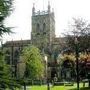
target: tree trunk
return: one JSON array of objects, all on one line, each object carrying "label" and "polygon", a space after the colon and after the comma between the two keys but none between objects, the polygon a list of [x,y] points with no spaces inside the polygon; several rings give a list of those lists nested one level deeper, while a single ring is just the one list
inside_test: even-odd
[{"label": "tree trunk", "polygon": [[24,81],[24,90],[26,90],[26,83]]},{"label": "tree trunk", "polygon": [[90,88],[90,78],[89,81],[89,85],[88,85]]}]

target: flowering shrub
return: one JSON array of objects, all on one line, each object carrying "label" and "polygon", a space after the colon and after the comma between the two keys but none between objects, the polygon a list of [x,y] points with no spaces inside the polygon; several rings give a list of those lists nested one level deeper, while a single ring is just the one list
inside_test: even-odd
[{"label": "flowering shrub", "polygon": [[[76,57],[74,53],[70,53],[72,54],[67,55],[69,54],[60,54],[57,59],[58,59],[59,62],[62,62],[66,60],[75,61],[76,59]],[[83,59],[83,61],[87,59],[88,60],[90,60],[90,54],[82,53],[80,53],[79,56],[79,60],[82,61]]]}]

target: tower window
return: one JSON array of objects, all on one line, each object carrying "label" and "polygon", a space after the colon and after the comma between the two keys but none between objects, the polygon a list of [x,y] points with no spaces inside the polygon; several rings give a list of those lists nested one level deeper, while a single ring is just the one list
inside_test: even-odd
[{"label": "tower window", "polygon": [[38,36],[40,33],[40,25],[38,23],[36,28],[37,32],[36,30]]},{"label": "tower window", "polygon": [[43,27],[43,34],[46,34],[46,24],[44,22]]},{"label": "tower window", "polygon": [[43,26],[43,30],[45,33],[46,28],[46,24],[44,22]]},{"label": "tower window", "polygon": [[41,30],[40,29],[40,25],[38,23],[37,25],[37,31]]}]

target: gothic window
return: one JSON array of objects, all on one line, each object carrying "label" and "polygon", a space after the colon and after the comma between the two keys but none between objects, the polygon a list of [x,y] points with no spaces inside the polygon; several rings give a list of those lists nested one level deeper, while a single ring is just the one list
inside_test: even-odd
[{"label": "gothic window", "polygon": [[43,30],[44,32],[46,28],[46,24],[44,22],[43,26]]},{"label": "gothic window", "polygon": [[10,55],[10,51],[8,50],[7,49],[6,54]]},{"label": "gothic window", "polygon": [[19,51],[17,50],[15,50],[14,55],[15,58],[17,58],[19,54]]},{"label": "gothic window", "polygon": [[39,31],[40,27],[39,23],[38,25],[37,23],[37,31]]},{"label": "gothic window", "polygon": [[5,60],[7,64],[10,64],[10,51],[8,49],[5,53],[6,55],[5,56]]},{"label": "gothic window", "polygon": [[46,34],[46,24],[44,22],[43,27],[43,34]]},{"label": "gothic window", "polygon": [[17,64],[17,62],[19,58],[19,51],[16,49],[14,52],[14,62],[12,63]]},{"label": "gothic window", "polygon": [[40,25],[38,23],[36,28],[37,32],[37,35],[39,35],[40,31]]}]

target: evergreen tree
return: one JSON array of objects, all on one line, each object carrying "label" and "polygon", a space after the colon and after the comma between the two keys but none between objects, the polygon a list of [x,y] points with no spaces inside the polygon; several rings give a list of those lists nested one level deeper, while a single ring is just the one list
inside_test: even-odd
[{"label": "evergreen tree", "polygon": [[[20,85],[17,84],[15,79],[13,77],[12,79],[11,72],[11,66],[6,64],[5,61],[3,50],[0,49],[0,90],[4,90],[6,88],[13,89],[13,87],[17,87]],[[0,0],[0,37],[2,37],[2,35],[6,33],[10,33],[11,32],[10,27],[6,27],[4,24],[4,21],[6,17],[10,15],[10,13],[12,10],[12,0]]]},{"label": "evergreen tree", "polygon": [[11,5],[12,7],[12,0],[0,0],[0,37],[5,33],[9,33],[10,31],[10,27],[5,27],[4,23],[3,22],[5,19],[10,13],[12,9]]},{"label": "evergreen tree", "polygon": [[[10,68],[11,70],[10,65],[7,65],[4,60],[6,60],[4,58],[4,54],[1,50],[0,52],[0,90],[2,90],[6,88],[16,87],[20,87],[18,86],[20,85],[16,84],[16,80],[12,78],[11,73],[11,72]],[[12,85],[13,83],[13,87]]]}]

